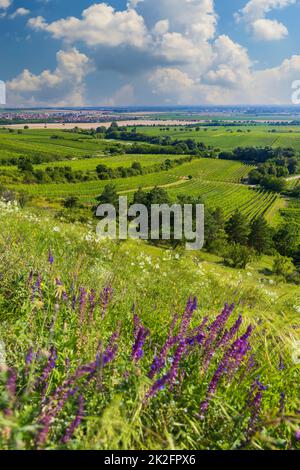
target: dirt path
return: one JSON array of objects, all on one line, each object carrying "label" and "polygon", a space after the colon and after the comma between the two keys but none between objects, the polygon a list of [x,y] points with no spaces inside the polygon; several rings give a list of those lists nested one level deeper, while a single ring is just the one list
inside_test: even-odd
[{"label": "dirt path", "polygon": [[[157,185],[145,187],[141,188],[144,190],[150,190],[154,188],[154,186],[156,186],[160,188],[169,188],[171,187],[180,185],[184,183],[187,183],[188,179],[185,179],[183,178],[179,180],[174,182],[162,185]],[[138,188],[134,188],[134,189],[125,190],[121,191],[118,191],[118,194],[125,194],[129,193],[136,192]]]},{"label": "dirt path", "polygon": [[296,175],[294,176],[288,177],[287,176],[286,181],[290,181],[298,179],[300,179],[300,175]]},{"label": "dirt path", "polygon": [[[49,124],[41,123],[24,123],[22,124],[4,125],[0,127],[19,129],[24,129],[24,125],[26,125],[32,130],[38,129],[59,130],[69,130],[75,127],[82,129],[95,129],[101,127],[109,128],[112,122],[85,123],[76,122],[72,123],[47,123]],[[200,124],[206,122],[202,120],[197,121],[177,120],[179,121],[169,120],[164,121],[156,120],[120,120],[116,122],[120,126],[161,126],[165,127],[176,126],[181,126],[195,124]]]}]

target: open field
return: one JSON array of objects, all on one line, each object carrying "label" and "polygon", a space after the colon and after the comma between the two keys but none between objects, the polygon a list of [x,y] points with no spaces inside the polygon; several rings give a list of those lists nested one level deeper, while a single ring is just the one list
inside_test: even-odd
[{"label": "open field", "polygon": [[[0,152],[9,152],[11,156],[39,154],[46,162],[35,166],[36,169],[44,169],[49,166],[70,166],[74,172],[80,170],[84,172],[95,173],[95,179],[91,181],[74,183],[22,184],[14,184],[9,187],[20,191],[24,191],[35,198],[46,198],[50,201],[58,201],[70,196],[77,196],[82,203],[93,204],[96,198],[103,190],[109,181],[102,181],[97,179],[95,169],[100,163],[115,169],[119,166],[130,167],[135,160],[145,167],[164,162],[167,159],[180,158],[180,155],[119,155],[109,156],[104,153],[109,148],[111,142],[79,134],[71,134],[60,131],[43,130],[39,131],[27,130],[20,134],[14,133],[0,132]],[[168,171],[132,177],[111,180],[119,192],[130,195],[140,187],[150,189],[157,185],[166,189],[175,201],[178,194],[191,194],[201,197],[208,207],[222,207],[227,218],[238,208],[251,220],[259,215],[263,215],[272,223],[272,218],[278,218],[278,212],[284,205],[280,198],[272,194],[250,188],[240,183],[247,175],[252,167],[238,162],[202,158],[173,168]],[[204,135],[209,138],[217,139],[217,132],[222,134],[225,147],[230,145],[228,141],[235,137],[222,128],[216,132],[210,128],[207,132],[202,130],[198,132],[194,130],[179,131],[179,138],[198,137]],[[2,167],[1,170],[8,169],[10,175],[17,174],[15,167]],[[248,137],[248,134],[240,134],[239,138]],[[153,133],[160,132],[155,129],[147,129]],[[55,161],[48,161],[51,157]],[[175,132],[174,138],[178,137]],[[61,158],[60,162],[55,160]]]},{"label": "open field", "polygon": [[145,127],[138,128],[138,132],[153,136],[167,136],[173,139],[193,139],[198,142],[202,142],[206,145],[223,150],[231,150],[237,147],[255,146],[292,147],[300,151],[300,127],[268,126],[261,125],[257,126],[225,127],[220,126],[214,127],[199,127],[199,130],[188,127],[171,127],[165,126],[161,128]]}]

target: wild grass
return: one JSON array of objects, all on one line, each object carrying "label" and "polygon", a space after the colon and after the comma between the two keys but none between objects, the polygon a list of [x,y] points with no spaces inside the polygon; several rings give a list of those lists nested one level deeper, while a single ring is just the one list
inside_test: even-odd
[{"label": "wild grass", "polygon": [[[299,289],[261,273],[271,260],[264,258],[244,272],[223,267],[217,258],[201,252],[192,254],[155,248],[136,242],[117,243],[96,240],[93,226],[67,225],[40,214],[2,206],[0,245],[0,337],[2,346],[0,392],[0,445],[2,449],[235,449],[284,449],[299,448],[295,434],[299,427],[299,366],[296,362],[300,303]],[[151,378],[154,358],[167,358],[154,367],[158,374]],[[235,304],[234,310],[228,309],[219,316],[226,302]],[[235,324],[240,314],[243,320],[241,325]],[[169,327],[177,315],[173,332]],[[161,351],[165,344],[166,355]]]}]

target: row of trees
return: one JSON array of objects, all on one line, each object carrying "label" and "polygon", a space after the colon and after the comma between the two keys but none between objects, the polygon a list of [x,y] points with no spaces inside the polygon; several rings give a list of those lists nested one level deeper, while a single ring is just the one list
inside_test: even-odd
[{"label": "row of trees", "polygon": [[[262,216],[250,222],[238,209],[227,221],[221,208],[213,209],[205,208],[205,249],[222,257],[225,263],[233,267],[245,268],[249,262],[258,256],[265,254],[274,256],[277,263],[277,273],[288,265],[300,270],[300,239],[299,226],[292,224],[283,225],[277,230],[269,226]],[[134,194],[134,204],[144,204],[148,209],[150,219],[149,226],[151,225],[151,205],[156,204],[172,204],[168,194],[164,189],[157,187],[148,192],[140,189]],[[108,185],[97,199],[98,204],[108,203],[118,207],[118,195],[113,185]],[[203,204],[202,199],[188,195],[179,195],[176,202],[181,205],[188,204]],[[171,241],[155,241],[152,243],[167,244],[174,246],[180,245],[186,241],[175,240],[171,233]]]},{"label": "row of trees", "polygon": [[131,167],[122,167],[122,166],[115,168],[108,167],[107,165],[101,164],[97,166],[96,171],[99,179],[104,180],[114,179],[119,178],[124,178],[141,175],[152,173],[158,173],[162,171],[168,171],[171,169],[193,160],[194,156],[189,156],[176,159],[166,159],[163,163],[144,167],[138,162],[133,162]]},{"label": "row of trees", "polygon": [[18,168],[21,173],[23,180],[24,184],[33,184],[50,183],[54,182],[59,183],[68,183],[82,181],[87,181],[92,179],[92,175],[81,171],[73,171],[71,167],[67,166],[60,166],[48,167],[44,170],[40,169],[35,169],[29,159],[20,158],[18,162]]}]

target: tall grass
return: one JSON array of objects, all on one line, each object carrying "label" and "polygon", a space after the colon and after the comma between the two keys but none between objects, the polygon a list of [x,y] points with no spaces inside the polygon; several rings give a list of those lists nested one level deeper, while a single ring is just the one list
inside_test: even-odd
[{"label": "tall grass", "polygon": [[[91,229],[79,225],[69,226],[32,212],[21,212],[11,207],[1,211],[0,262],[1,281],[0,294],[0,336],[2,345],[0,391],[0,444],[2,449],[258,449],[288,449],[297,447],[296,433],[299,428],[299,367],[292,358],[297,338],[298,311],[300,303],[299,293],[291,288],[264,280],[259,283],[254,269],[246,273],[237,272],[203,259],[201,254],[192,255],[155,249],[139,243],[97,242]],[[235,304],[235,308],[224,306],[226,302]]]}]

